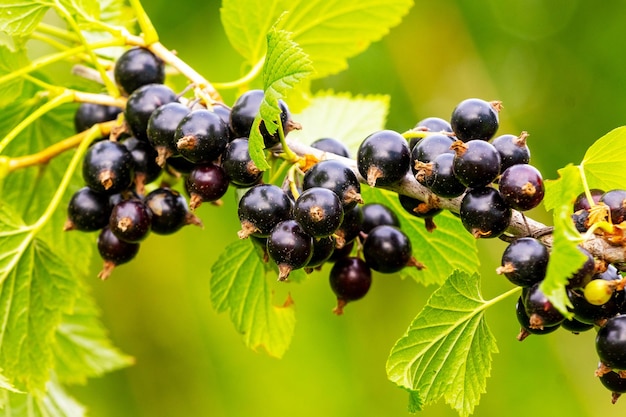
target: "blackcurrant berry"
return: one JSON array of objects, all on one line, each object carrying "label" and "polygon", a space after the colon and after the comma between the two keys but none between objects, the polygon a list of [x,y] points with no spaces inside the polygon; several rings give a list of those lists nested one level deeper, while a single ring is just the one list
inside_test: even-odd
[{"label": "blackcurrant berry", "polygon": [[267,250],[270,257],[278,266],[279,272],[278,280],[283,281],[287,279],[291,271],[302,268],[308,263],[312,256],[313,238],[305,232],[299,224],[294,220],[286,220],[277,224],[272,230],[267,238]]},{"label": "blackcurrant berry", "polygon": [[609,371],[604,373],[599,377],[600,381],[604,387],[611,391],[612,395],[612,403],[615,404],[622,393],[626,393],[626,378],[622,377],[622,373],[613,371]]},{"label": "blackcurrant berry", "polygon": [[387,225],[399,228],[400,226],[400,222],[395,212],[383,204],[377,203],[368,203],[361,206],[362,216],[361,231],[366,234],[367,234],[374,228],[381,225]]},{"label": "blackcurrant berry", "polygon": [[572,220],[577,231],[581,233],[585,233],[588,230],[589,226],[588,222],[590,213],[589,210],[578,210],[572,214]]},{"label": "blackcurrant berry", "polygon": [[490,187],[470,189],[462,199],[460,207],[460,218],[465,228],[476,238],[494,238],[500,236],[507,228],[510,222],[512,214],[511,208],[505,203],[498,191]]},{"label": "blackcurrant berry", "polygon": [[291,217],[293,205],[292,201],[281,188],[270,184],[260,184],[249,189],[242,197],[239,202],[238,209],[238,215],[242,228],[237,235],[241,238],[246,238],[251,235],[259,237],[267,237],[275,225]]},{"label": "blackcurrant berry", "polygon": [[626,190],[616,189],[604,193],[600,199],[600,202],[605,204],[609,209],[611,222],[614,224],[618,224],[622,222],[626,219]]},{"label": "blackcurrant berry", "polygon": [[573,307],[574,318],[581,322],[589,324],[595,324],[614,316],[619,313],[620,305],[618,300],[624,297],[617,297],[615,296],[608,302],[602,305],[593,305],[587,301],[581,289],[568,289],[567,292],[568,297]]},{"label": "blackcurrant berry", "polygon": [[561,327],[565,330],[569,331],[576,334],[590,330],[594,328],[593,324],[584,323],[574,318],[572,319],[566,319],[561,323]]},{"label": "blackcurrant berry", "polygon": [[[435,133],[439,132],[449,134],[453,134],[452,129],[449,122],[445,120],[438,117],[430,117],[423,119],[416,124],[413,130],[420,132],[431,132]],[[411,138],[409,142],[409,148],[412,149],[420,142],[424,139],[422,138]]]},{"label": "blackcurrant berry", "polygon": [[185,188],[190,197],[190,209],[193,211],[204,202],[211,202],[219,200],[227,191],[229,184],[229,180],[225,172],[221,166],[209,163],[196,166],[189,174],[185,183]]},{"label": "blackcurrant berry", "polygon": [[331,153],[348,158],[350,158],[350,154],[349,151],[343,143],[336,139],[332,138],[321,138],[314,141],[310,146],[316,149]]},{"label": "blackcurrant berry", "polygon": [[120,56],[116,62],[114,70],[114,77],[117,84],[128,94],[130,94],[141,86],[154,83],[159,84],[163,84],[165,77],[165,68],[162,60],[153,54],[150,50],[140,47],[135,47],[126,51]]},{"label": "blackcurrant berry", "polygon": [[190,113],[190,109],[181,103],[177,102],[171,102],[163,105],[154,110],[149,118],[147,128],[147,135],[149,143],[154,147],[158,154],[157,164],[164,167],[166,159],[172,156],[178,155],[175,136],[176,130],[182,119]]},{"label": "blackcurrant berry", "polygon": [[412,246],[408,237],[399,229],[392,226],[382,225],[376,227],[369,232],[363,244],[363,252],[364,260],[370,268],[376,271],[384,273],[390,273],[397,272],[410,264],[416,264],[412,257]]},{"label": "blackcurrant berry", "polygon": [[148,143],[131,136],[120,143],[122,143],[130,152],[133,158],[135,175],[134,180],[137,193],[143,194],[144,185],[152,182],[158,178],[162,170],[156,161],[157,155],[157,151]]},{"label": "blackcurrant berry", "polygon": [[173,156],[166,159],[166,171],[176,176],[180,176],[180,174],[189,174],[195,167],[197,165],[181,156]]},{"label": "blackcurrant berry", "polygon": [[249,153],[249,143],[247,138],[237,138],[228,143],[221,158],[221,164],[230,179],[231,183],[238,187],[249,187],[256,184],[262,179],[263,173],[258,168],[252,160]]},{"label": "blackcurrant berry", "polygon": [[87,186],[97,192],[104,193],[109,195],[121,192],[126,189],[131,185],[134,175],[134,161],[131,152],[122,144],[107,140],[94,143],[87,151],[83,160],[82,172],[83,178]]},{"label": "blackcurrant berry", "polygon": [[339,248],[338,249],[337,244],[333,252],[328,260],[328,262],[334,263],[342,259],[350,256],[354,247],[354,240]]},{"label": "blackcurrant berry", "polygon": [[572,288],[580,288],[585,287],[592,278],[594,274],[595,270],[595,261],[593,256],[585,249],[579,246],[576,248],[587,258],[583,264],[573,275],[568,278],[568,286]]},{"label": "blackcurrant berry", "polygon": [[294,206],[293,215],[295,219],[306,233],[316,238],[326,237],[331,235],[338,229],[342,222],[344,215],[343,206],[339,198],[333,191],[320,187],[315,187],[304,190],[297,199]]},{"label": "blackcurrant berry", "polygon": [[538,335],[542,335],[551,333],[555,331],[560,327],[559,324],[550,327],[546,326],[538,328],[531,326],[530,318],[526,311],[526,310],[522,301],[522,297],[519,297],[516,304],[516,316],[521,328],[520,332],[517,337],[518,341],[523,341],[528,335],[533,334]]},{"label": "blackcurrant berry", "polygon": [[361,207],[357,205],[351,209],[345,210],[344,208],[344,216],[343,221],[339,228],[335,233],[337,249],[341,249],[345,246],[352,243],[359,235],[362,229],[363,215]]},{"label": "blackcurrant berry", "polygon": [[79,133],[90,128],[95,124],[115,120],[122,110],[120,107],[110,106],[92,103],[82,103],[78,108],[74,116],[74,124],[76,133]]},{"label": "blackcurrant berry", "polygon": [[133,243],[137,243],[146,238],[150,231],[151,227],[152,214],[148,207],[140,199],[128,199],[120,202],[113,207],[109,221],[109,228],[113,234],[121,240]]},{"label": "blackcurrant berry", "polygon": [[322,187],[332,191],[339,197],[346,211],[352,208],[358,203],[364,203],[360,194],[361,189],[359,181],[353,171],[346,165],[342,162],[337,160],[325,160],[317,163],[308,170],[303,178],[302,185],[303,191],[315,187]]},{"label": "blackcurrant berry", "polygon": [[237,137],[231,134],[230,123],[230,115],[231,111],[230,108],[225,105],[217,103],[214,103],[211,110],[220,117],[220,118],[228,128],[228,136],[230,141]]},{"label": "blackcurrant berry", "polygon": [[162,84],[147,84],[135,90],[129,97],[124,111],[125,119],[129,126],[134,136],[141,140],[148,141],[147,128],[149,119],[153,111],[164,104],[176,101],[176,94],[168,87]]},{"label": "blackcurrant berry", "polygon": [[549,256],[549,252],[545,245],[538,240],[530,237],[522,237],[511,242],[502,255],[501,265],[497,270],[497,274],[504,274],[507,279],[513,284],[524,287],[529,287],[541,281],[545,278]]},{"label": "blackcurrant berry", "polygon": [[313,239],[312,255],[310,259],[304,267],[309,270],[310,273],[312,269],[320,266],[327,262],[334,252],[336,243],[335,238],[330,236],[317,239]]},{"label": "blackcurrant berry", "polygon": [[540,204],[543,199],[545,193],[542,175],[536,168],[531,165],[525,164],[516,164],[506,169],[502,174],[499,181],[499,189],[502,196],[506,203],[516,210],[523,211],[529,210]]},{"label": "blackcurrant berry", "polygon": [[398,199],[403,209],[408,213],[414,216],[424,219],[426,231],[432,232],[436,227],[433,217],[442,212],[443,210],[419,199],[399,194]]},{"label": "blackcurrant berry", "polygon": [[450,153],[445,153],[436,157],[433,162],[431,178],[428,182],[428,188],[435,194],[440,197],[447,198],[452,198],[460,196],[466,191],[466,187],[455,177],[453,168],[454,162],[454,155]]},{"label": "blackcurrant berry", "polygon": [[501,161],[501,167],[500,171],[502,172],[512,165],[521,164],[528,164],[530,160],[530,151],[526,143],[526,139],[528,136],[528,132],[523,132],[518,136],[507,134],[496,137],[492,142],[492,144],[496,149],[500,155]]},{"label": "blackcurrant berry", "polygon": [[458,140],[451,146],[455,152],[453,167],[454,174],[459,181],[466,186],[472,188],[483,187],[488,185],[496,179],[500,172],[500,156],[496,149],[489,143],[482,140],[473,140],[466,142]]},{"label": "blackcurrant berry", "polygon": [[183,157],[195,163],[204,163],[214,161],[218,159],[225,149],[229,141],[229,136],[228,127],[216,113],[205,109],[199,109],[191,112],[181,120],[176,130],[175,136],[176,146],[178,151]]},{"label": "blackcurrant berry", "polygon": [[616,316],[609,318],[604,325],[599,330],[596,336],[596,351],[602,363],[608,367],[622,370],[626,368],[626,315],[621,314]]},{"label": "blackcurrant berry", "polygon": [[337,305],[333,311],[336,315],[341,315],[345,306],[348,302],[359,300],[367,294],[371,285],[372,277],[370,268],[364,261],[359,258],[353,257],[349,257],[338,260],[334,265],[330,272],[329,277],[330,286],[337,299]]},{"label": "blackcurrant berry", "polygon": [[78,230],[87,232],[101,229],[108,224],[111,211],[111,206],[109,202],[109,196],[94,191],[88,187],[83,187],[72,195],[67,209],[68,217],[63,230]]},{"label": "blackcurrant berry", "polygon": [[498,114],[501,107],[501,103],[497,101],[491,102],[475,98],[471,98],[463,101],[456,106],[451,116],[450,123],[453,131],[458,139],[467,142],[471,140],[479,140],[488,141],[494,136],[499,126]]},{"label": "blackcurrant berry", "polygon": [[101,257],[104,261],[104,265],[98,276],[101,279],[107,279],[110,275],[113,269],[117,266],[128,262],[134,258],[138,252],[140,245],[137,243],[132,243],[121,240],[114,235],[108,227],[104,227],[99,235],[97,243],[98,250]]},{"label": "blackcurrant berry", "polygon": [[186,225],[193,224],[201,226],[202,224],[199,218],[189,211],[187,203],[184,197],[177,191],[167,188],[157,188],[149,193],[145,198],[145,204],[152,214],[151,227],[152,232],[162,235],[166,235],[174,233]]},{"label": "blackcurrant berry", "polygon": [[544,327],[551,327],[559,324],[564,320],[564,316],[553,305],[545,294],[540,288],[541,281],[525,289],[522,300],[527,314],[528,314],[530,321],[530,328],[542,329]]},{"label": "blackcurrant berry", "polygon": [[369,135],[359,146],[357,154],[357,165],[359,172],[369,185],[373,187],[377,185],[384,186],[393,184],[404,178],[410,167],[410,151],[406,139],[397,132],[389,130],[382,130]]},{"label": "blackcurrant berry", "polygon": [[[587,199],[587,195],[584,191],[583,193],[579,194],[576,199],[574,203],[573,208],[574,212],[581,210],[591,210],[591,205]],[[594,205],[598,204],[602,196],[605,192],[599,189],[590,189],[589,191],[592,197]]]},{"label": "blackcurrant berry", "polygon": [[432,162],[438,156],[445,153],[453,154],[455,152],[450,149],[455,140],[450,137],[442,134],[433,134],[424,138],[412,148],[411,155],[411,160],[412,162],[411,167],[415,175],[417,172],[415,165],[416,161],[427,163]]}]

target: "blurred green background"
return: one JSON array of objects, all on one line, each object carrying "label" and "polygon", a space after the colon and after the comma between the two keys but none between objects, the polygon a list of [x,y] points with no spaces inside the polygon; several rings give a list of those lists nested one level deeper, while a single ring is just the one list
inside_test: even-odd
[{"label": "blurred green background", "polygon": [[[296,303],[297,323],[292,346],[280,361],[246,349],[226,315],[217,315],[210,305],[209,290],[210,266],[226,245],[236,239],[237,221],[233,195],[226,195],[224,207],[204,206],[198,210],[206,229],[190,227],[172,237],[150,236],[135,261],[118,269],[108,282],[91,282],[114,342],[137,359],[136,365],[71,390],[88,407],[92,416],[293,416],[406,416],[407,394],[386,380],[385,361],[391,348],[434,290],[391,276],[376,275],[368,297],[348,306],[345,316],[337,317],[330,312],[335,302],[327,281],[328,268],[311,276],[306,283],[288,286]],[[626,3],[567,0],[474,0],[417,1],[400,26],[350,62],[349,70],[313,84],[314,89],[388,94],[392,96],[388,128],[404,131],[428,115],[448,118],[455,105],[464,98],[500,99],[504,103],[499,134],[528,131],[533,163],[549,178],[555,178],[557,169],[571,162],[579,162],[590,143],[626,121],[625,30]],[[593,331],[577,336],[564,332],[517,341],[518,326],[514,313],[515,298],[490,308],[486,317],[500,347],[484,394],[475,416],[605,416],[610,412],[625,413],[626,399],[611,406],[610,395],[592,375],[597,363]],[[243,60],[230,48],[219,21],[219,1],[145,0],[144,5],[165,44],[212,81],[228,81],[239,77]],[[511,287],[507,281],[494,273],[505,244],[498,241],[480,241],[484,296],[489,298]],[[425,408],[425,416],[456,416],[452,410],[442,403]],[[535,209],[531,216],[547,222],[546,214]],[[235,92],[223,92],[227,102],[232,103]],[[94,259],[93,276],[99,271],[101,261]]]}]

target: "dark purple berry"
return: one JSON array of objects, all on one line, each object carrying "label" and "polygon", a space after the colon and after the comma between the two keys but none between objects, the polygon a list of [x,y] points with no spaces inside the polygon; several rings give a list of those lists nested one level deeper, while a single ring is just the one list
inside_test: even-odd
[{"label": "dark purple berry", "polygon": [[343,157],[350,158],[350,154],[349,151],[343,143],[336,139],[332,138],[321,138],[314,141],[310,146],[316,149],[322,150],[322,151],[335,154]]},{"label": "dark purple berry", "polygon": [[175,136],[176,146],[179,153],[187,159],[195,163],[205,163],[214,161],[218,159],[225,149],[229,141],[229,134],[228,127],[216,113],[205,109],[199,109],[191,112],[181,120],[176,130]]},{"label": "dark purple berry", "polygon": [[352,243],[360,234],[362,227],[363,215],[361,207],[357,205],[351,209],[345,210],[344,208],[344,217],[342,223],[339,228],[335,233],[337,249],[341,249],[345,246]]},{"label": "dark purple berry", "polygon": [[154,83],[159,84],[163,84],[165,77],[165,68],[162,60],[153,54],[150,50],[140,47],[135,47],[126,51],[120,56],[116,62],[114,70],[114,77],[117,84],[128,94],[130,94],[141,86]]},{"label": "dark purple berry", "polygon": [[360,145],[357,154],[357,163],[358,171],[371,187],[391,185],[399,181],[405,177],[410,168],[410,151],[406,139],[397,132],[389,130],[382,130],[368,136]]},{"label": "dark purple berry", "polygon": [[609,208],[610,214],[610,219],[613,224],[618,224],[622,222],[626,219],[626,190],[619,189],[615,189],[604,193],[600,199],[600,202],[605,204]]},{"label": "dark purple berry", "polygon": [[411,154],[412,168],[414,174],[416,174],[418,169],[415,165],[416,161],[427,163],[434,161],[435,158],[442,154],[447,153],[453,154],[454,152],[451,147],[455,140],[449,136],[441,134],[433,134],[424,138],[412,148]]},{"label": "dark purple berry", "polygon": [[166,159],[166,170],[171,174],[178,177],[181,174],[189,174],[195,167],[197,165],[181,156],[173,156]]},{"label": "dark purple berry", "polygon": [[278,280],[283,281],[287,279],[291,271],[302,268],[308,263],[312,256],[313,238],[305,232],[299,224],[294,220],[286,220],[277,224],[272,230],[267,238],[267,250],[270,257],[278,266],[279,272]]},{"label": "dark purple berry", "polygon": [[531,321],[522,301],[522,297],[519,297],[516,304],[516,316],[521,328],[520,332],[517,337],[518,341],[523,341],[528,335],[533,334],[538,335],[542,335],[551,333],[555,331],[560,327],[559,324],[552,326],[546,326],[539,328],[531,326]]},{"label": "dark purple berry", "polygon": [[159,188],[150,192],[145,198],[145,204],[152,214],[151,227],[152,232],[161,235],[166,235],[174,233],[179,230],[184,226],[189,224],[202,225],[200,219],[190,212],[185,198],[177,191],[167,188]]},{"label": "dark purple berry", "polygon": [[433,162],[431,176],[428,182],[428,188],[435,194],[440,197],[447,198],[452,198],[460,196],[466,191],[466,187],[460,182],[454,174],[454,155],[450,153],[444,153],[435,158]]},{"label": "dark purple berry", "polygon": [[346,211],[352,208],[358,203],[363,203],[360,193],[361,190],[359,181],[353,171],[346,165],[342,162],[337,160],[325,160],[317,163],[308,170],[303,178],[302,185],[303,191],[315,187],[322,187],[332,191],[339,197]]},{"label": "dark purple berry", "polygon": [[227,191],[229,184],[229,180],[225,172],[221,166],[209,163],[207,164],[197,165],[189,174],[185,183],[185,188],[190,197],[190,209],[193,211],[204,202],[211,202],[219,200]]},{"label": "dark purple berry", "polygon": [[254,163],[251,158],[249,152],[249,143],[247,138],[237,138],[228,143],[221,159],[221,164],[230,179],[231,183],[237,187],[249,187],[258,183],[262,178],[263,174]]},{"label": "dark purple berry", "polygon": [[109,221],[109,227],[112,232],[119,239],[127,242],[138,243],[147,237],[151,229],[152,214],[148,207],[140,199],[128,199],[120,202],[113,207]]},{"label": "dark purple berry", "polygon": [[541,281],[545,278],[549,256],[549,252],[545,245],[538,240],[530,237],[522,237],[511,242],[502,255],[501,266],[496,270],[500,274],[504,274],[509,281],[514,284],[523,287],[529,287]]},{"label": "dark purple berry", "polygon": [[403,209],[408,213],[414,216],[424,219],[427,231],[432,232],[436,227],[433,217],[442,212],[442,208],[435,207],[419,199],[399,194],[398,199]]},{"label": "dark purple berry", "polygon": [[609,371],[602,374],[599,379],[603,386],[609,390],[612,394],[612,404],[615,404],[621,395],[621,394],[626,393],[626,378],[622,372]]},{"label": "dark purple berry", "polygon": [[545,193],[542,175],[536,168],[531,165],[525,164],[516,164],[506,169],[502,174],[499,181],[499,189],[502,196],[506,203],[516,210],[523,211],[529,210],[539,205],[543,199]]},{"label": "dark purple berry", "polygon": [[[231,109],[230,118],[230,125],[235,137],[249,137],[252,125],[258,113],[265,94],[262,90],[249,90],[238,98]],[[269,148],[279,143],[280,139],[278,131],[273,134],[269,134],[264,121],[262,121],[259,128],[264,140],[265,147]],[[280,120],[285,136],[289,130],[290,112],[285,103],[279,99],[279,106],[281,109]]]},{"label": "dark purple berry", "polygon": [[521,164],[528,164],[530,160],[530,151],[526,143],[526,139],[528,136],[528,132],[523,132],[518,136],[507,134],[496,137],[492,142],[492,144],[496,149],[500,155],[501,161],[501,167],[500,171],[502,172],[512,165]]},{"label": "dark purple berry", "polygon": [[604,325],[599,330],[596,336],[596,351],[603,364],[608,367],[622,370],[626,368],[626,315],[621,314],[616,316],[609,318]]},{"label": "dark purple berry", "polygon": [[550,327],[558,325],[564,320],[564,316],[553,305],[545,294],[540,288],[541,281],[525,289],[522,300],[527,314],[530,320],[530,328],[541,329],[544,327]]},{"label": "dark purple berry", "polygon": [[107,140],[94,143],[87,151],[83,160],[82,173],[85,184],[95,191],[110,195],[126,190],[131,184],[134,177],[134,161],[131,152],[122,144]]},{"label": "dark purple berry", "polygon": [[176,130],[182,119],[190,113],[190,109],[181,103],[177,102],[170,102],[159,107],[153,111],[148,121],[147,130],[147,135],[149,143],[154,147],[158,154],[157,162],[160,166],[164,166],[167,158],[178,155],[175,136]]},{"label": "dark purple berry", "polygon": [[[576,199],[573,206],[573,211],[577,212],[580,210],[590,210],[591,206],[587,198],[587,194],[584,192],[579,194]],[[589,191],[592,197],[594,205],[598,204],[602,196],[605,192],[599,189],[590,189]]]},{"label": "dark purple berry", "polygon": [[76,134],[84,131],[96,124],[114,120],[117,118],[122,109],[118,107],[91,103],[81,103],[76,112],[74,118],[74,123]]},{"label": "dark purple berry", "polygon": [[450,121],[451,126],[457,138],[465,142],[472,140],[479,140],[488,141],[494,136],[499,126],[498,114],[501,107],[501,103],[496,101],[490,102],[481,99],[471,98],[463,101],[457,105],[452,114]]},{"label": "dark purple berry", "polygon": [[125,119],[129,126],[134,136],[141,140],[148,141],[147,129],[150,116],[157,108],[167,103],[176,102],[176,94],[168,87],[162,84],[147,84],[135,90],[129,97],[124,111]]},{"label": "dark purple berry", "polygon": [[330,286],[337,299],[337,305],[333,311],[336,315],[341,315],[345,306],[348,302],[359,300],[365,296],[370,289],[372,277],[370,268],[364,261],[359,258],[353,257],[349,257],[338,260],[334,265],[330,272],[329,277]]},{"label": "dark purple berry", "polygon": [[585,249],[579,246],[577,248],[582,254],[586,256],[586,259],[582,266],[568,279],[568,285],[572,288],[581,288],[585,286],[592,278],[594,274],[595,270],[595,261],[593,256]]},{"label": "dark purple berry", "polygon": [[152,182],[158,178],[162,170],[156,161],[157,155],[157,151],[148,143],[131,136],[123,141],[122,144],[130,151],[134,161],[134,170],[135,174],[134,179],[137,193],[143,194],[144,185]]},{"label": "dark purple berry", "polygon": [[387,225],[399,228],[400,226],[400,222],[395,212],[385,205],[378,203],[368,203],[361,206],[362,216],[361,231],[366,234],[367,234],[374,228],[381,225]]},{"label": "dark purple berry", "polygon": [[576,334],[590,330],[594,328],[593,324],[584,323],[574,318],[572,319],[566,319],[561,323],[561,328]]},{"label": "dark purple berry", "polygon": [[406,234],[399,229],[392,226],[383,225],[376,227],[369,232],[363,244],[363,252],[364,260],[370,268],[376,271],[384,273],[393,273],[399,271],[412,262],[412,245]]},{"label": "dark purple berry", "polygon": [[138,252],[139,248],[139,243],[132,243],[121,240],[114,235],[108,227],[104,227],[98,237],[97,245],[99,253],[104,262],[103,268],[97,276],[101,279],[107,279],[110,275],[113,269],[117,266],[128,262],[134,258]]},{"label": "dark purple berry", "polygon": [[238,215],[242,228],[237,235],[241,238],[246,238],[251,235],[259,237],[267,237],[275,225],[282,221],[289,219],[292,214],[293,205],[292,201],[281,188],[270,184],[259,184],[247,190],[238,203]]},{"label": "dark purple berry", "polygon": [[496,179],[500,172],[500,156],[496,149],[488,142],[481,140],[473,140],[466,142],[458,140],[453,144],[453,148],[455,155],[453,165],[453,171],[456,178],[464,185],[471,188],[483,187],[488,185]]},{"label": "dark purple berry", "polygon": [[334,252],[336,243],[335,238],[330,236],[317,239],[313,239],[312,255],[310,259],[305,266],[305,268],[310,269],[318,267],[322,265],[329,260]]},{"label": "dark purple berry", "polygon": [[101,229],[108,224],[111,211],[111,206],[109,202],[109,196],[104,194],[98,193],[87,187],[83,187],[72,195],[67,209],[68,217],[63,230],[78,230],[87,232]]},{"label": "dark purple berry", "polygon": [[314,187],[303,191],[297,199],[294,206],[293,215],[294,219],[298,222],[306,233],[316,238],[326,237],[331,235],[338,229],[342,222],[344,215],[343,206],[339,198],[333,191],[320,187]]},{"label": "dark purple berry", "polygon": [[465,228],[476,238],[494,238],[499,236],[508,228],[512,214],[511,208],[504,201],[498,191],[490,187],[470,189],[462,199],[460,207],[460,218]]}]

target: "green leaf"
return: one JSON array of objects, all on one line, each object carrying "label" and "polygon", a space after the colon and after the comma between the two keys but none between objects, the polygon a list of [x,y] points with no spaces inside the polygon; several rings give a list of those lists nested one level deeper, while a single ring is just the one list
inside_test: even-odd
[{"label": "green leaf", "polygon": [[437,228],[432,232],[427,231],[424,224],[424,220],[411,215],[404,210],[400,204],[396,193],[376,188],[364,187],[362,191],[362,196],[366,203],[378,202],[390,207],[401,219],[402,229],[407,235],[412,243],[414,257],[426,266],[427,269],[405,268],[400,272],[403,276],[407,276],[424,285],[436,284],[441,285],[453,271],[458,270],[471,274],[477,272],[479,266],[476,239],[466,232],[459,219],[448,212],[442,212],[434,218]]},{"label": "green leaf", "polygon": [[279,106],[279,100],[284,98],[288,91],[312,73],[312,66],[307,56],[298,45],[291,40],[289,32],[272,30],[267,35],[268,51],[263,70],[264,92],[264,98],[261,104],[259,114],[256,118],[251,129],[249,140],[250,156],[260,170],[265,170],[269,168],[263,152],[264,145],[259,126],[262,119],[268,132],[273,135],[279,127],[278,122],[280,118],[281,110]]},{"label": "green leaf", "polygon": [[485,310],[492,305],[511,294],[516,293],[517,288],[488,301],[483,300],[479,290],[480,278],[477,274],[469,275],[456,270],[441,287],[432,294],[426,305],[410,325],[405,335],[396,342],[387,361],[387,373],[390,380],[411,392],[410,407],[414,410],[420,410],[422,406],[432,404],[442,398],[463,417],[472,413],[486,387],[486,380],[490,375],[492,354],[497,352],[496,342],[484,318]]},{"label": "green leaf", "polygon": [[363,51],[373,42],[379,40],[388,33],[389,29],[398,24],[414,3],[410,0],[369,1],[353,0],[314,0],[310,1],[296,0],[224,0],[221,9],[222,22],[227,35],[234,48],[252,65],[260,61],[266,52],[263,38],[282,13],[287,12],[280,22],[279,27],[294,34],[293,40],[301,45],[314,63],[316,71],[315,77],[320,78],[339,72],[347,67],[347,59],[356,55]]},{"label": "green leaf", "polygon": [[584,170],[589,188],[596,188],[608,191],[612,189],[622,189],[626,183],[626,172],[622,167],[626,166],[626,148],[624,145],[626,142],[626,127],[619,127],[606,134],[588,148],[581,164]]},{"label": "green leaf", "polygon": [[571,313],[567,311],[567,306],[571,306],[565,290],[569,277],[580,268],[585,260],[585,256],[576,247],[583,241],[582,237],[576,229],[571,217],[573,209],[573,201],[582,188],[580,173],[577,167],[571,165],[559,170],[560,179],[546,183],[546,206],[553,210],[553,222],[554,226],[553,243],[546,276],[541,285],[541,289],[549,298],[552,303],[560,312],[569,317]]},{"label": "green leaf", "polygon": [[384,129],[389,108],[389,95],[360,95],[354,96],[349,93],[334,93],[330,91],[317,92],[311,101],[310,105],[297,115],[293,115],[293,119],[302,125],[302,130],[290,132],[290,138],[299,140],[307,144],[324,137],[331,137],[340,141],[350,150],[351,154],[355,155],[358,148],[363,139],[374,132]]},{"label": "green leaf", "polygon": [[46,390],[44,395],[38,396],[31,394],[5,393],[3,399],[5,403],[5,407],[0,412],[0,417],[83,417],[87,414],[84,407],[66,393],[62,386],[53,378],[46,386]]},{"label": "green leaf", "polygon": [[87,378],[97,377],[109,372],[126,367],[134,363],[134,359],[124,354],[112,345],[105,329],[99,319],[100,313],[91,296],[83,287],[72,312],[64,315],[63,319],[56,332],[55,342],[53,346],[55,359],[55,371],[60,381],[64,383],[86,383]]},{"label": "green leaf", "polygon": [[98,0],[58,0],[61,5],[79,22],[85,19],[92,20],[98,20],[100,12],[100,5],[98,4]]},{"label": "green leaf", "polygon": [[30,35],[35,29],[51,5],[49,2],[33,0],[6,0],[0,3],[0,32],[6,32],[9,36],[16,37],[24,37]]},{"label": "green leaf", "polygon": [[289,345],[293,334],[295,323],[295,315],[290,296],[282,306],[275,306],[272,302],[272,290],[266,279],[266,268],[251,243],[245,240],[241,240],[228,245],[211,269],[211,300],[214,307],[218,312],[228,312],[235,327],[243,336],[245,345],[254,350],[264,348],[270,356],[282,357]]},{"label": "green leaf", "polygon": [[[0,45],[0,77],[14,71],[27,65],[28,61],[25,50],[21,49],[16,51],[11,51],[8,47]],[[4,107],[11,104],[15,104],[22,93],[23,85],[23,79],[19,78],[8,83],[0,84],[0,108]]]}]

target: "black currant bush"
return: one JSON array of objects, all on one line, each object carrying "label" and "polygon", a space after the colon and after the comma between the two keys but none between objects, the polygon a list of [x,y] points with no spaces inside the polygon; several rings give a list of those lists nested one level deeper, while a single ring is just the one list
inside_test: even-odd
[{"label": "black currant bush", "polygon": [[[215,3],[182,1],[179,8],[156,1],[37,1],[0,3],[0,286],[0,404],[7,415],[86,415],[74,397],[89,405],[92,415],[248,415],[288,413],[300,415],[399,415],[409,391],[409,411],[418,411],[443,398],[453,410],[433,412],[494,415],[529,414],[603,415],[624,390],[623,341],[617,336],[626,310],[624,229],[625,139],[621,100],[599,114],[583,103],[598,102],[598,91],[619,91],[622,80],[603,65],[602,76],[581,84],[581,74],[598,72],[586,59],[620,68],[621,54],[602,55],[603,48],[569,39],[588,30],[599,43],[607,35],[620,9],[589,12],[583,5],[523,9],[511,21],[509,8],[441,2],[412,6],[411,0],[310,2],[223,0],[219,12]],[[571,72],[546,78],[554,53],[545,46],[562,44],[579,47]],[[98,303],[113,339],[140,360],[142,366],[105,377],[105,389],[73,386],[132,364],[133,359],[113,346],[101,322]],[[349,60],[371,44],[377,65]],[[468,70],[479,57],[493,63],[490,75]],[[393,97],[339,93],[325,88],[392,93]],[[523,24],[538,21],[560,22],[549,31]],[[443,28],[423,16],[444,16],[453,24]],[[387,378],[402,388],[394,391],[380,374],[387,356]],[[249,350],[284,359],[267,363]],[[382,43],[376,43],[406,16],[407,20]],[[223,29],[230,44],[226,51],[215,28]],[[396,68],[398,82],[390,82],[385,68]],[[319,146],[318,138],[334,138],[333,147]],[[481,49],[480,55],[466,41],[470,33]],[[350,80],[337,74],[351,62]],[[504,359],[492,366],[492,356],[499,348]],[[451,74],[472,74],[469,85]],[[564,371],[573,384],[557,384]],[[589,26],[598,14],[601,32]],[[372,206],[388,214],[372,218]],[[415,37],[418,31],[443,35]],[[433,59],[443,51],[453,59]],[[535,389],[539,371],[543,389]]]}]

